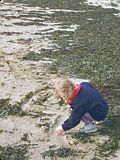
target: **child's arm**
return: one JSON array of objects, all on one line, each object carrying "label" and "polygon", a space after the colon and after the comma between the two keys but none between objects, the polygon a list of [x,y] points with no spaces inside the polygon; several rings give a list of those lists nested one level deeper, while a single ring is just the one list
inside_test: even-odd
[{"label": "child's arm", "polygon": [[74,127],[79,124],[85,112],[82,106],[75,106],[75,107],[72,111],[70,116],[67,120],[66,119],[62,125],[63,130],[65,131],[70,129]]},{"label": "child's arm", "polygon": [[79,124],[81,120],[83,115],[84,115],[84,112],[83,107],[77,106],[72,110],[70,117],[66,120],[64,122],[62,125],[63,126],[58,126],[56,130],[57,135],[59,135],[63,133],[63,132],[72,128]]}]

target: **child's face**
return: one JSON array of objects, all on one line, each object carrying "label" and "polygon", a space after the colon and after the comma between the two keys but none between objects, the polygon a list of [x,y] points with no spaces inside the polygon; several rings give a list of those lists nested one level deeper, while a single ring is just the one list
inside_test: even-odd
[{"label": "child's face", "polygon": [[65,101],[66,101],[66,99],[63,95],[63,93],[59,90],[56,89],[54,93],[54,95],[57,99],[61,99]]},{"label": "child's face", "polygon": [[69,103],[67,102],[71,99],[70,98],[67,94],[66,96],[62,94],[64,93],[61,92],[60,97],[66,102],[64,103]]},{"label": "child's face", "polygon": [[56,86],[55,93],[55,97],[60,98],[61,98],[66,102],[68,102],[72,97],[74,93],[74,88],[72,84],[66,84],[66,82],[65,80],[65,84],[59,84]]}]

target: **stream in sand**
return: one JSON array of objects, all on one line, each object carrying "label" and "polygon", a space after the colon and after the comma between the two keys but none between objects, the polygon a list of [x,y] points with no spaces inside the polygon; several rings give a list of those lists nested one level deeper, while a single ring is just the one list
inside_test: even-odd
[{"label": "stream in sand", "polygon": [[[29,144],[26,155],[27,155],[29,160],[42,160],[45,158],[46,160],[55,159],[78,160],[82,159],[89,160],[93,158],[95,152],[96,144],[92,143],[82,144],[70,135],[78,131],[78,126],[66,134],[59,137],[56,136],[55,132],[55,128],[65,120],[69,115],[70,108],[53,96],[54,85],[60,80],[62,76],[60,76],[55,73],[51,73],[47,67],[53,63],[56,59],[50,59],[45,57],[41,60],[35,61],[25,60],[21,59],[28,53],[34,53],[41,54],[41,50],[49,50],[54,51],[58,50],[61,46],[51,38],[53,33],[63,33],[62,37],[69,37],[70,34],[76,32],[78,25],[77,23],[72,24],[66,23],[66,24],[59,20],[59,15],[73,13],[83,13],[87,11],[83,10],[67,8],[55,7],[54,4],[50,7],[36,1],[8,1],[7,0],[0,2],[0,99],[8,99],[12,107],[13,106],[18,106],[27,114],[23,116],[15,115],[4,116],[0,118],[0,145],[5,147],[8,146],[14,146],[26,144]],[[52,156],[53,152],[52,151],[63,147],[65,149],[76,150],[76,155],[72,154],[65,150],[58,150],[61,151],[55,154],[58,156]],[[105,141],[108,137],[104,137],[98,135],[96,139],[92,138],[94,140],[101,143]],[[71,47],[74,43],[74,39],[69,39],[67,43]],[[41,153],[51,150],[51,153],[47,153],[43,157]],[[85,81],[86,80],[74,79],[75,82]],[[18,160],[22,160],[19,157]]]}]

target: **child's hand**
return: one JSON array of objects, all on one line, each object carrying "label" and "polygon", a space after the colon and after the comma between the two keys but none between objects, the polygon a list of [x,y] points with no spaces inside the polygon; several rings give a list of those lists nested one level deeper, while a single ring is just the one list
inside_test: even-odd
[{"label": "child's hand", "polygon": [[64,131],[62,127],[63,126],[59,126],[56,128],[56,132],[58,136],[59,135],[63,133]]}]

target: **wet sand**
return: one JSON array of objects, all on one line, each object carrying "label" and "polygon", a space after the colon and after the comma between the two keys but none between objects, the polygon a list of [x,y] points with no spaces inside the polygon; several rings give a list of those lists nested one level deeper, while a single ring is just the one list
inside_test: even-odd
[{"label": "wet sand", "polygon": [[[10,107],[19,105],[23,111],[27,112],[27,115],[23,116],[11,115],[0,118],[0,138],[1,146],[14,145],[22,144],[26,143],[32,145],[28,149],[28,155],[30,154],[29,159],[34,159],[38,160],[39,159],[43,160],[41,153],[48,150],[52,147],[54,149],[62,147],[74,148],[78,147],[77,150],[82,149],[83,151],[87,149],[90,153],[89,158],[91,154],[91,149],[85,143],[85,149],[83,145],[81,146],[77,140],[71,138],[71,135],[64,134],[61,136],[57,136],[55,132],[55,128],[59,125],[69,116],[70,108],[62,103],[60,107],[60,102],[53,96],[54,86],[56,82],[62,78],[55,74],[52,74],[47,70],[40,64],[39,66],[33,63],[28,61],[28,62],[21,60],[21,58],[15,55],[11,55],[7,56],[1,53],[0,58],[1,56],[0,70],[1,82],[0,87],[1,93],[1,99],[9,99]],[[70,132],[78,132],[78,126]],[[36,147],[32,147],[35,143]],[[26,139],[23,138],[26,134]],[[95,146],[93,143],[93,149]],[[86,158],[87,159],[88,155]]]}]

